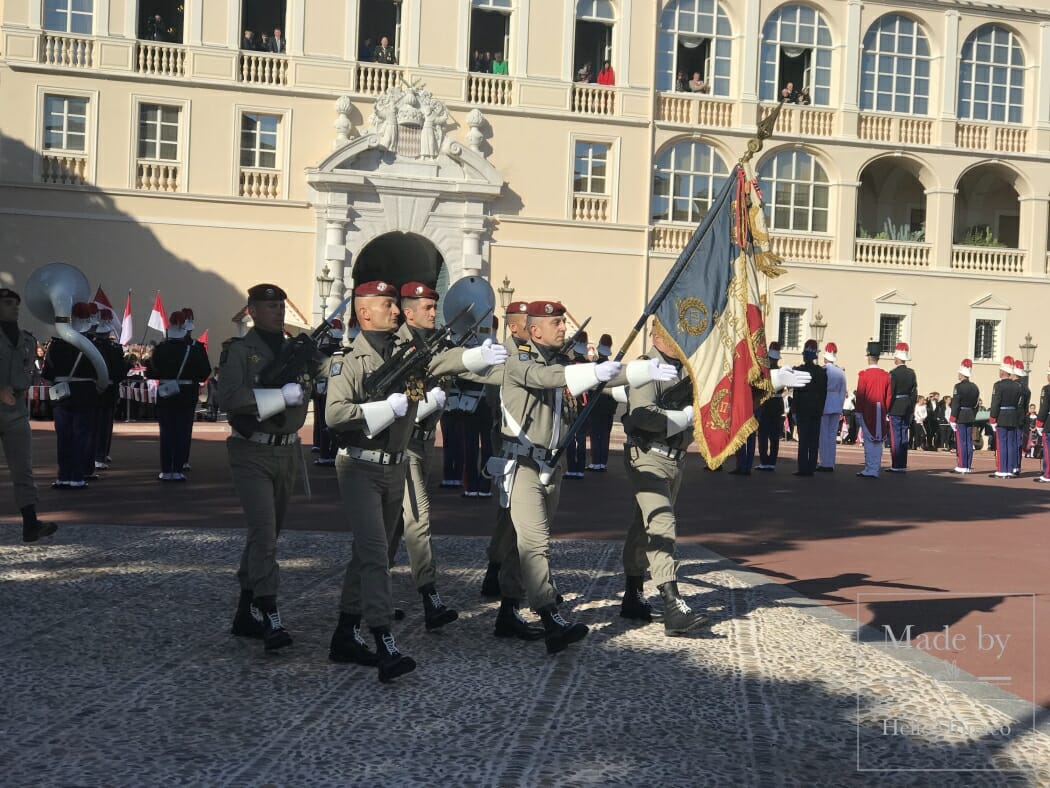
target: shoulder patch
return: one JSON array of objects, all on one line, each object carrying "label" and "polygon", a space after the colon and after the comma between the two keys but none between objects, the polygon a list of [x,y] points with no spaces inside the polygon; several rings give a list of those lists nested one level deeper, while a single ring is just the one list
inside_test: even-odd
[{"label": "shoulder patch", "polygon": [[343,365],[343,361],[336,361],[332,363],[331,368],[329,374],[330,377],[334,377],[340,375]]},{"label": "shoulder patch", "polygon": [[519,361],[529,361],[533,359],[531,353],[525,352],[519,352],[518,357]]}]

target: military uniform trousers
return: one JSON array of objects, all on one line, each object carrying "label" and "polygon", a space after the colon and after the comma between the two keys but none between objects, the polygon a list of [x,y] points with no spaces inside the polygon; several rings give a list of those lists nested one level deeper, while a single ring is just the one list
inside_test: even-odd
[{"label": "military uniform trousers", "polygon": [[1050,433],[1044,429],[1043,435],[1039,436],[1039,440],[1042,446],[1042,456],[1041,460],[1042,474],[1042,478],[1050,478]]},{"label": "military uniform trousers", "polygon": [[449,482],[462,482],[464,474],[465,432],[464,418],[465,414],[459,411],[446,411],[440,419],[443,443],[443,480]]},{"label": "military uniform trousers", "polygon": [[757,435],[760,464],[766,466],[775,466],[778,458],[780,438],[783,433],[783,416],[776,414],[768,414],[764,409],[759,417]]},{"label": "military uniform trousers", "polygon": [[413,438],[408,446],[406,480],[401,516],[391,536],[388,556],[391,565],[402,537],[405,541],[414,583],[417,588],[436,582],[436,572],[431,541],[429,496],[427,491],[428,469],[434,446],[434,438],[424,441]]},{"label": "military uniform trousers", "polygon": [[521,599],[527,597],[530,606],[535,610],[556,604],[557,591],[552,581],[549,559],[550,551],[550,524],[557,510],[560,496],[560,485],[565,468],[564,461],[559,462],[550,484],[542,484],[538,467],[526,458],[517,464],[511,493],[509,510],[515,536],[515,544],[507,559],[501,563],[500,584],[502,595],[507,598]]},{"label": "military uniform trousers", "polygon": [[189,456],[195,406],[191,404],[161,404],[159,401],[156,409],[159,431],[159,440],[161,467],[163,473],[180,473]]},{"label": "military uniform trousers", "polygon": [[92,473],[94,468],[93,437],[95,422],[95,408],[71,408],[60,404],[55,407],[55,427],[59,481],[76,482],[84,480],[85,470],[90,462]]},{"label": "military uniform trousers", "polygon": [[821,418],[819,443],[818,464],[821,467],[834,468],[836,461],[837,439],[842,418],[840,413],[834,414],[823,414]]},{"label": "military uniform trousers", "polygon": [[509,508],[498,507],[495,527],[487,549],[487,558],[489,563],[502,565],[514,552],[516,545],[516,537]]},{"label": "military uniform trousers", "polygon": [[635,505],[632,519],[627,531],[623,549],[623,563],[626,576],[643,576],[648,568],[656,586],[677,579],[677,567],[674,557],[676,538],[676,523],[674,507],[682,479],[681,462],[644,451],[635,446],[625,447],[624,460],[627,475],[635,494]]},{"label": "military uniform trousers", "polygon": [[972,465],[974,446],[972,431],[973,425],[958,423],[956,437],[957,467],[961,468],[970,469]]},{"label": "military uniform trousers", "polygon": [[798,415],[797,420],[798,442],[798,453],[797,458],[798,472],[805,474],[812,474],[817,466],[820,435],[820,417],[812,415]]},{"label": "military uniform trousers", "polygon": [[282,446],[269,446],[255,443],[236,437],[229,437],[227,444],[232,479],[247,520],[247,538],[237,575],[242,589],[252,591],[255,597],[276,596],[279,585],[279,567],[276,557],[276,542],[284,522],[289,500],[297,480],[301,457],[301,449],[298,443]]},{"label": "military uniform trousers", "polygon": [[608,465],[610,441],[614,420],[614,413],[592,416],[588,432],[590,437],[592,465]]},{"label": "military uniform trousers", "polygon": [[1000,473],[1014,473],[1019,463],[1020,428],[998,426],[996,430],[996,470]]},{"label": "military uniform trousers", "polygon": [[11,406],[0,403],[0,441],[13,483],[16,503],[20,509],[38,503],[38,495],[32,472],[32,436],[28,413],[28,407],[24,391],[14,391],[15,405]]},{"label": "military uniform trousers", "polygon": [[100,407],[95,427],[94,461],[102,463],[106,462],[106,458],[110,456],[115,413],[115,405],[111,402]]},{"label": "military uniform trousers", "polygon": [[905,469],[907,464],[910,424],[910,417],[890,415],[889,435],[891,452],[891,468]]},{"label": "military uniform trousers", "polygon": [[388,549],[402,511],[405,494],[407,462],[394,465],[383,465],[351,459],[340,454],[336,459],[338,484],[353,536],[352,554],[345,573],[340,605],[340,612],[363,616],[369,628],[387,627],[391,625],[393,607]]}]

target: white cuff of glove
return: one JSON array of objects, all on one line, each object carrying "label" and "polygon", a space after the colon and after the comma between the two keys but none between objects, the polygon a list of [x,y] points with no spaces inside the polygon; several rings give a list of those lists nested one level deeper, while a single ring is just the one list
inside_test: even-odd
[{"label": "white cuff of glove", "polygon": [[669,437],[692,428],[693,424],[691,409],[689,410],[667,410],[665,413],[667,420],[667,434]]},{"label": "white cuff of glove", "polygon": [[465,350],[462,356],[462,362],[469,372],[476,374],[484,374],[492,365],[485,358],[485,352],[483,348],[479,346]]},{"label": "white cuff of glove", "polygon": [[628,403],[628,395],[626,386],[618,386],[611,389],[611,394],[614,400],[619,403],[626,404]]},{"label": "white cuff of glove", "polygon": [[418,404],[415,422],[418,423],[434,413],[443,409],[444,403],[437,398],[432,391],[427,394],[427,398]]},{"label": "white cuff of glove", "polygon": [[283,395],[281,389],[253,389],[260,421],[265,420],[285,410],[287,406]]},{"label": "white cuff of glove", "polygon": [[638,359],[627,364],[626,370],[626,374],[629,385],[633,388],[637,388],[647,384],[653,381],[652,361],[645,359]]},{"label": "white cuff of glove", "polygon": [[566,385],[572,395],[576,396],[596,387],[599,382],[595,369],[596,363],[585,363],[583,364],[572,364],[564,368],[565,380]]},{"label": "white cuff of glove", "polygon": [[360,406],[366,422],[367,431],[366,435],[370,438],[380,433],[392,424],[396,418],[393,409],[386,401],[365,403]]}]

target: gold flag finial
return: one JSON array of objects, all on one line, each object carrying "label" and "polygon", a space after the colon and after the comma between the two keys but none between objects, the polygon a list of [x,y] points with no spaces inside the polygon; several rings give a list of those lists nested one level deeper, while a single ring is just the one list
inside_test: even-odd
[{"label": "gold flag finial", "polygon": [[757,128],[756,136],[749,140],[747,144],[747,152],[741,157],[740,162],[742,164],[749,162],[754,155],[762,149],[764,140],[772,136],[774,130],[781,111],[783,106],[782,102],[777,104],[776,108],[760,121]]}]

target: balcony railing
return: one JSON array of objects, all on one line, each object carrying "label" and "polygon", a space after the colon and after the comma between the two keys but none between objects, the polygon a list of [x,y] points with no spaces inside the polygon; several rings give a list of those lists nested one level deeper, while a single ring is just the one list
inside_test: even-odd
[{"label": "balcony railing", "polygon": [[180,45],[164,44],[143,41],[137,43],[135,67],[137,73],[165,77],[185,77],[186,48]]},{"label": "balcony railing", "polygon": [[956,147],[974,150],[987,150],[1005,153],[1022,153],[1027,151],[1028,130],[1022,127],[1002,125],[969,123],[956,123]]},{"label": "balcony railing", "polygon": [[657,121],[723,128],[733,127],[734,122],[734,104],[730,101],[696,95],[671,94],[660,94],[657,107]]},{"label": "balcony railing", "polygon": [[93,65],[95,43],[93,39],[85,37],[65,35],[45,32],[41,40],[40,61],[46,65],[59,66],[78,69],[90,69]]},{"label": "balcony railing", "polygon": [[609,197],[604,195],[581,193],[573,193],[573,219],[577,221],[598,222],[609,222]]},{"label": "balcony railing", "polygon": [[42,183],[62,185],[82,185],[86,182],[88,159],[86,154],[70,153],[47,152],[41,154],[40,179]]},{"label": "balcony railing", "polygon": [[404,72],[400,67],[365,63],[358,64],[355,80],[355,92],[371,95],[382,95],[389,87],[396,86],[400,81]]},{"label": "balcony railing", "polygon": [[289,61],[286,55],[240,52],[240,59],[239,80],[244,83],[277,86],[288,86]]},{"label": "balcony railing", "polygon": [[135,188],[142,191],[161,192],[176,192],[180,190],[179,181],[180,168],[177,162],[158,160],[145,160],[141,159],[137,161]]},{"label": "balcony railing", "polygon": [[466,100],[472,104],[507,106],[512,104],[512,94],[513,82],[509,77],[472,73],[468,76]]},{"label": "balcony railing", "polygon": [[779,234],[774,231],[770,233],[772,251],[786,261],[811,262],[829,262],[832,258],[833,239],[829,236],[809,235],[793,235]]},{"label": "balcony railing", "polygon": [[602,86],[583,84],[574,84],[572,89],[571,106],[571,111],[578,114],[601,115],[615,115],[615,101],[616,93],[615,88]]},{"label": "balcony railing", "polygon": [[[774,128],[777,135],[831,137],[835,132],[835,111],[801,106],[793,106],[784,104]],[[767,117],[775,109],[775,105],[765,105],[762,109],[762,118]]]},{"label": "balcony railing", "polygon": [[991,247],[953,245],[952,250],[952,259],[951,266],[952,270],[987,273],[1024,274],[1027,254],[1025,250]]},{"label": "balcony railing", "polygon": [[892,115],[874,114],[861,114],[859,121],[858,137],[862,140],[905,144],[910,145],[930,145],[933,138],[933,121],[929,119]]},{"label": "balcony railing", "polygon": [[931,250],[931,244],[857,238],[855,244],[855,259],[857,263],[872,265],[914,268],[928,268],[930,264]]},{"label": "balcony railing", "polygon": [[653,252],[678,254],[686,245],[695,231],[695,226],[689,225],[658,224],[653,227],[650,239],[650,248]]},{"label": "balcony railing", "polygon": [[239,181],[239,194],[243,197],[259,199],[278,199],[281,195],[280,170],[241,167]]}]

